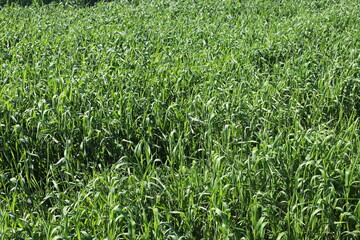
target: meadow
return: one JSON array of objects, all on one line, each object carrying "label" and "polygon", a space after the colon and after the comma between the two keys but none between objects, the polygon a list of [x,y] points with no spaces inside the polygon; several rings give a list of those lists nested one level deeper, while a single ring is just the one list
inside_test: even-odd
[{"label": "meadow", "polygon": [[310,239],[360,239],[360,3],[352,0],[224,0],[220,1],[206,0],[119,0],[90,4],[71,0],[44,3],[20,4],[3,1],[0,8],[0,239],[236,239]]}]

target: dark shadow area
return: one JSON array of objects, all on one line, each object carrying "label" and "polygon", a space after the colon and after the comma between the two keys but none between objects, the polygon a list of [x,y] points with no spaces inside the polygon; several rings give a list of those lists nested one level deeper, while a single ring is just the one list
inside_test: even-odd
[{"label": "dark shadow area", "polygon": [[360,117],[360,79],[359,77],[356,73],[353,78],[344,81],[344,84],[342,88],[341,98],[341,102],[344,109],[344,114],[349,114],[355,111],[357,115],[357,117]]},{"label": "dark shadow area", "polygon": [[33,4],[44,5],[46,5],[52,3],[56,3],[67,2],[72,5],[85,6],[94,6],[96,3],[101,2],[110,2],[114,0],[0,0],[0,7],[3,7],[7,5],[11,5],[13,4],[25,7],[25,6],[29,6]]}]

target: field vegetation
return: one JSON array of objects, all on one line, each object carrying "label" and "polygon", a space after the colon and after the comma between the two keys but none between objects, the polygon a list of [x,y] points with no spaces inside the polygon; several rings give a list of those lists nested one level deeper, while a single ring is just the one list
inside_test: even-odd
[{"label": "field vegetation", "polygon": [[256,239],[360,239],[360,231],[360,3],[352,0],[225,0],[221,1],[205,0],[139,0],[100,2],[70,1],[12,3],[2,0],[0,15],[0,239]]}]

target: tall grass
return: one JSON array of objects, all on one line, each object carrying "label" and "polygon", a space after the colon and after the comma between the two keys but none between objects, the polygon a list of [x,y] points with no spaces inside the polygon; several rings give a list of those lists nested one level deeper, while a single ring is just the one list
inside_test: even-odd
[{"label": "tall grass", "polygon": [[360,74],[360,7],[354,0],[323,1],[190,1],[119,1],[107,3],[101,2],[92,7],[81,7],[67,3],[35,4],[25,7],[5,5],[0,12],[0,239],[339,239],[358,239],[360,235],[360,163],[359,158]]}]

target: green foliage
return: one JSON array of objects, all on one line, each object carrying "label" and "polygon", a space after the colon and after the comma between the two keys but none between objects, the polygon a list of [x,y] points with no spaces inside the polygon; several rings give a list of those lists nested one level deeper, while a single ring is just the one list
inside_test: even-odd
[{"label": "green foliage", "polygon": [[77,1],[3,4],[0,16],[0,239],[292,239],[358,239],[360,235],[360,162],[359,158],[360,74],[360,7],[354,0],[295,1],[231,1],[187,1],[120,1],[100,2],[90,8]]}]

